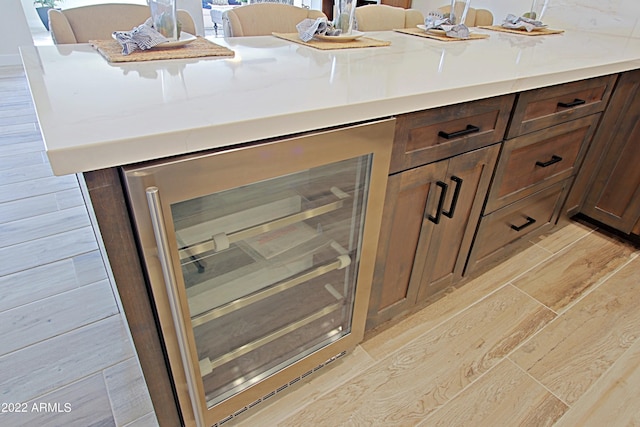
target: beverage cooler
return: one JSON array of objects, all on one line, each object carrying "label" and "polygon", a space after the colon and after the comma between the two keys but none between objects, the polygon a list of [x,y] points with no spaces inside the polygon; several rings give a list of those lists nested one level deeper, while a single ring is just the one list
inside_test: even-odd
[{"label": "beverage cooler", "polygon": [[121,169],[139,241],[139,246],[175,389],[176,398],[186,425],[217,426],[255,408],[262,408],[270,400],[321,373],[324,367],[344,355],[362,341],[388,172],[395,120],[381,121],[131,166]]}]

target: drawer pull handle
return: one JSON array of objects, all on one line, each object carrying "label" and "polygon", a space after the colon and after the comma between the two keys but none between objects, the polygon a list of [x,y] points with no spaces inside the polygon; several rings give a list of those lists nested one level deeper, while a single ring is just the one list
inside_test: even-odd
[{"label": "drawer pull handle", "polygon": [[453,217],[457,204],[463,181],[464,180],[454,175],[450,179],[456,183],[456,185],[452,199],[450,207],[448,212],[443,212],[443,214],[449,218],[453,218]]},{"label": "drawer pull handle", "polygon": [[429,214],[428,219],[434,223],[439,224],[443,210],[443,207],[448,187],[448,185],[441,181],[437,181],[435,185],[441,188],[441,192],[435,217]]},{"label": "drawer pull handle", "polygon": [[519,232],[520,231],[525,228],[535,223],[537,221],[536,220],[532,218],[527,216],[526,219],[528,221],[524,224],[520,226],[512,225],[511,226],[512,229]]},{"label": "drawer pull handle", "polygon": [[480,129],[481,128],[468,124],[464,130],[457,131],[449,133],[447,133],[443,131],[439,131],[438,135],[446,139],[451,139],[459,137],[480,131]]},{"label": "drawer pull handle", "polygon": [[557,106],[565,108],[569,108],[584,104],[586,103],[586,101],[581,99],[576,98],[573,102],[566,103],[562,102],[558,102]]},{"label": "drawer pull handle", "polygon": [[549,161],[545,162],[538,161],[537,160],[536,165],[542,167],[547,167],[554,164],[559,162],[563,160],[562,157],[556,155],[552,155],[551,159]]}]

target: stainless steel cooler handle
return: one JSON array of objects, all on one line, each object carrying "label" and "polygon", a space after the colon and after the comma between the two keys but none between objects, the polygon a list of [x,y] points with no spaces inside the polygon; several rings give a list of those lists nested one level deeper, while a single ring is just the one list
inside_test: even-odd
[{"label": "stainless steel cooler handle", "polygon": [[186,328],[183,321],[181,321],[182,317],[178,304],[178,291],[171,259],[165,224],[160,201],[160,197],[158,188],[154,186],[146,188],[146,194],[155,238],[158,250],[158,256],[162,269],[165,285],[169,298],[170,308],[180,350],[181,357],[186,376],[187,385],[193,408],[197,427],[202,427],[205,425],[202,418],[204,412],[201,407],[201,402],[195,380],[198,376],[189,355]]}]

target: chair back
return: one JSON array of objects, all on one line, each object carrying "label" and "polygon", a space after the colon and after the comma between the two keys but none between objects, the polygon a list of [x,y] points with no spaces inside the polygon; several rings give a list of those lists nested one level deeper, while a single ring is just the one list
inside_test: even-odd
[{"label": "chair back", "polygon": [[225,37],[259,36],[264,35],[270,35],[274,32],[287,33],[293,33],[297,32],[296,25],[300,22],[307,18],[314,19],[321,17],[327,17],[321,11],[308,9],[280,3],[265,2],[246,5],[223,12],[223,25]]},{"label": "chair back", "polygon": [[266,3],[276,3],[285,4],[294,5],[294,1],[292,0],[249,0],[249,4]]},{"label": "chair back", "polygon": [[[148,6],[136,4],[117,4],[99,4],[61,10],[53,9],[49,10],[50,30],[55,44],[63,44],[86,43],[90,40],[100,40],[111,39],[113,31],[129,31],[135,27],[144,23],[150,16],[150,10]],[[195,24],[190,14],[184,10],[177,10],[177,18],[182,26],[182,31],[194,35],[196,34]]]},{"label": "chair back", "polygon": [[[469,7],[466,18],[464,24],[468,27],[472,27],[493,25],[493,14],[489,10],[483,9],[476,9]],[[449,5],[438,8],[438,12],[439,11],[446,14],[450,13],[451,6]]]},{"label": "chair back", "polygon": [[355,11],[355,17],[358,31],[382,31],[406,28],[414,28],[419,24],[424,24],[424,16],[419,10],[413,9],[408,9],[380,4],[374,4],[357,7]]}]

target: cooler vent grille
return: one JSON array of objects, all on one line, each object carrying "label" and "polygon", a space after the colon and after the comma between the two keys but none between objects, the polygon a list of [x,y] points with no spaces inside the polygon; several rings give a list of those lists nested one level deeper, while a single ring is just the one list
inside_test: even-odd
[{"label": "cooler vent grille", "polygon": [[216,423],[211,427],[220,427],[234,418],[257,406],[262,402],[285,390],[290,386],[298,382],[302,379],[314,373],[333,362],[347,353],[346,351],[345,350],[323,363],[295,378],[263,396],[263,397],[238,410],[234,413],[227,416]]}]

